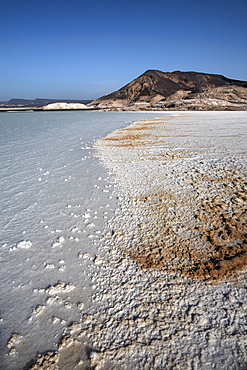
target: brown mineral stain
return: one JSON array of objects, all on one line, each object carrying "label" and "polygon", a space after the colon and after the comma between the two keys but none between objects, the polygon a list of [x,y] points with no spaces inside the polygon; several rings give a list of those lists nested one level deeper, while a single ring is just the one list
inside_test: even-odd
[{"label": "brown mineral stain", "polygon": [[[169,271],[178,271],[184,275],[201,280],[214,281],[220,280],[228,277],[244,268],[247,264],[247,241],[246,218],[246,209],[240,206],[231,216],[226,216],[224,204],[219,203],[219,200],[212,199],[198,205],[199,212],[194,228],[191,230],[194,236],[191,240],[186,240],[179,235],[173,228],[169,220],[164,214],[168,208],[160,201],[157,205],[153,204],[151,208],[161,216],[152,223],[152,228],[151,235],[148,236],[149,244],[140,244],[133,247],[133,252],[127,251],[127,253],[141,265],[145,269],[151,268],[166,269]],[[198,241],[203,242],[204,249],[199,250],[196,245]],[[147,227],[148,232],[150,233],[150,227]],[[167,194],[165,194],[165,199],[168,199]],[[149,201],[147,196],[144,201]],[[161,194],[157,197],[161,200]]]},{"label": "brown mineral stain", "polygon": [[[149,160],[160,161],[164,160],[163,161],[165,162],[160,162],[164,165],[166,165],[168,160],[171,161],[177,160],[190,157],[193,155],[191,153],[183,152],[170,152],[172,153],[166,152],[165,152],[158,154],[154,155],[144,154],[140,155],[140,158],[145,158]],[[164,141],[163,143],[165,143]],[[160,145],[160,142],[159,143]]]},{"label": "brown mineral stain", "polygon": [[[143,212],[148,214],[145,224],[130,232],[117,230],[114,237],[117,245],[135,260],[145,269],[164,269],[177,272],[189,277],[210,282],[214,282],[230,277],[243,269],[247,264],[246,200],[245,178],[237,173],[234,169],[225,171],[221,169],[208,173],[203,172],[199,169],[195,170],[192,179],[189,173],[184,173],[184,182],[194,188],[207,189],[208,196],[203,200],[191,199],[191,197],[163,190],[155,194],[150,193],[139,197],[131,197],[138,207],[144,207]],[[164,124],[169,117],[147,121],[138,122],[122,130],[118,130],[104,139],[107,145],[125,147],[131,149],[135,147],[160,145],[160,134],[155,137],[155,128],[160,124]],[[147,153],[139,153],[140,160],[160,160],[162,164],[192,156],[192,152],[184,150],[166,150],[156,155]],[[174,218],[168,215],[168,208],[174,208]],[[186,223],[186,207],[190,210],[187,217],[194,218]]]},{"label": "brown mineral stain", "polygon": [[160,122],[154,122],[150,123],[145,123],[137,124],[130,126],[127,127],[121,130],[125,131],[142,130],[150,130],[157,127],[157,125],[160,125]]},{"label": "brown mineral stain", "polygon": [[149,144],[152,142],[143,140],[144,139],[151,135],[151,133],[147,133],[148,129],[150,131],[159,125],[164,122],[164,120],[171,118],[169,117],[165,118],[159,119],[152,121],[143,121],[139,122],[127,127],[116,131],[101,140],[104,142],[107,142],[106,146],[130,147],[137,146],[141,146]]},{"label": "brown mineral stain", "polygon": [[145,144],[145,142],[143,139],[149,135],[145,133],[127,133],[123,135],[118,135],[107,137],[104,139],[103,140],[108,142],[107,145],[110,146],[140,146]]}]

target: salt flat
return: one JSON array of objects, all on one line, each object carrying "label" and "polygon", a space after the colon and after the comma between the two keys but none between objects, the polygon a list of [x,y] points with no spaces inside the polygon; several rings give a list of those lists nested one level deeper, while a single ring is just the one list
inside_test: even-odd
[{"label": "salt flat", "polygon": [[[176,269],[181,268],[181,272],[190,276],[194,275],[203,280],[222,278],[234,271],[242,268],[246,263],[245,209],[246,203],[246,129],[245,114],[209,113],[183,115],[178,118],[172,117],[159,118],[155,120],[138,122],[126,128],[114,132],[99,142],[99,150],[106,163],[116,174],[117,181],[132,207],[128,206],[126,210],[137,209],[136,222],[131,221],[134,215],[125,216],[120,246],[126,242],[126,250],[145,267],[159,267]],[[241,117],[238,123],[234,120],[234,116]],[[171,260],[168,267],[167,260]]]},{"label": "salt flat", "polygon": [[191,112],[176,116],[138,122],[112,133],[96,143],[100,157],[108,170],[113,173],[118,187],[120,209],[109,225],[112,230],[108,258],[103,264],[104,268],[95,277],[96,292],[93,298],[103,304],[101,310],[90,318],[90,323],[86,325],[92,347],[95,351],[92,361],[98,368],[159,369],[220,369],[225,368],[244,369],[247,363],[246,350],[246,310],[247,306],[246,281],[247,244],[246,235],[246,132],[247,116],[245,112]]},{"label": "salt flat", "polygon": [[[92,252],[87,248],[76,256],[90,272],[91,284],[91,305],[78,304],[78,318],[71,323],[67,317],[57,349],[38,356],[35,364],[29,366],[33,369],[84,369],[88,368],[103,369],[245,369],[247,364],[247,331],[246,310],[247,306],[246,233],[246,166],[247,112],[180,112],[168,117],[146,119],[117,130],[94,143],[95,154],[108,173],[107,182],[104,187],[108,198],[113,197],[117,203],[117,207],[106,220],[109,224]],[[79,298],[74,285],[61,281],[38,293],[50,295],[45,305],[37,307],[33,313],[33,320],[42,319],[50,304],[74,304]],[[9,349],[19,348],[24,339],[18,333],[9,339]],[[65,242],[59,239],[54,250]],[[83,220],[87,218],[87,213],[83,213]]]}]

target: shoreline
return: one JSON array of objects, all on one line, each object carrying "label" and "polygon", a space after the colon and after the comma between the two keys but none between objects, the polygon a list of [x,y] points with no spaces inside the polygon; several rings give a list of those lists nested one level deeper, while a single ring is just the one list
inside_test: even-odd
[{"label": "shoreline", "polygon": [[[35,362],[36,354],[57,350],[60,339],[73,322],[81,322],[81,315],[94,309],[91,304],[91,297],[94,292],[94,280],[101,263],[101,257],[106,246],[108,229],[105,222],[116,214],[117,203],[112,193],[114,184],[109,183],[108,174],[105,169],[94,155],[95,151],[92,146],[96,138],[102,137],[117,128],[124,127],[134,120],[151,118],[158,114],[100,113],[76,113],[51,114],[46,121],[46,115],[32,114],[2,116],[2,125],[3,141],[2,150],[7,181],[3,183],[4,211],[1,258],[2,276],[1,292],[2,296],[2,314],[0,318],[2,337],[0,348],[1,363],[8,369],[25,368]],[[23,197],[28,197],[28,208],[24,208]],[[15,194],[22,195],[16,198]]]},{"label": "shoreline", "polygon": [[227,368],[244,369],[247,363],[246,348],[246,321],[247,295],[246,243],[243,220],[246,201],[246,134],[242,131],[246,123],[246,113],[240,112],[202,112],[184,113],[168,117],[136,122],[122,129],[117,130],[96,142],[97,155],[117,186],[113,192],[119,203],[114,216],[108,223],[109,231],[102,249],[104,253],[93,279],[92,309],[83,313],[80,322],[71,324],[61,341],[57,351],[40,357],[32,369],[40,369],[48,366],[61,369],[75,364],[98,370],[112,368],[145,369],[196,369]]},{"label": "shoreline", "polygon": [[226,106],[191,106],[187,107],[181,106],[182,107],[176,106],[173,108],[169,107],[169,108],[160,107],[162,108],[147,106],[140,107],[132,105],[133,106],[105,107],[100,107],[94,106],[86,108],[70,108],[72,109],[66,108],[67,109],[55,108],[49,109],[42,107],[0,107],[0,113],[28,112],[49,112],[56,111],[54,112],[62,111],[60,112],[73,111],[86,111],[93,112],[91,111],[112,112],[138,112],[136,113],[151,112],[163,113],[172,112],[205,112],[246,112],[247,108],[244,106],[237,107],[233,106],[226,107]]}]

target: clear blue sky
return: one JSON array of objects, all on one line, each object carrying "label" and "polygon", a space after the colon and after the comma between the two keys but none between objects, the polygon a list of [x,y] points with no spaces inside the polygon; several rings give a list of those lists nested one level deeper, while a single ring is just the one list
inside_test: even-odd
[{"label": "clear blue sky", "polygon": [[14,97],[33,99],[37,97],[44,98],[93,99],[118,89],[149,69],[158,69],[164,71],[182,70],[222,74],[230,78],[247,80],[247,0],[149,0],[48,0],[0,0],[0,100],[7,100]]}]

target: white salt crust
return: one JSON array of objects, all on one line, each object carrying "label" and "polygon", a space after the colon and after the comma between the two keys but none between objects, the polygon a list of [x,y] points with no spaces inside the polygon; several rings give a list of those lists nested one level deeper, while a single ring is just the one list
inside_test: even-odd
[{"label": "white salt crust", "polygon": [[[244,266],[233,274],[212,281],[184,274],[184,269],[189,262],[184,256],[174,255],[161,267],[142,268],[140,263],[142,252],[140,245],[158,243],[161,237],[169,244],[173,235],[163,235],[159,229],[161,217],[165,227],[171,226],[174,234],[174,244],[178,240],[185,242],[197,240],[193,230],[197,203],[202,204],[220,195],[227,211],[234,216],[234,210],[244,208],[240,196],[237,201],[227,198],[233,190],[224,185],[224,172],[230,173],[234,169],[236,176],[246,179],[246,148],[243,144],[246,139],[246,115],[242,112],[194,112],[167,120],[160,120],[159,124],[148,131],[149,136],[141,137],[142,144],[138,146],[130,145],[118,146],[119,142],[110,140],[123,132],[110,134],[107,140],[96,141],[97,154],[104,165],[112,175],[112,196],[117,197],[119,206],[115,211],[115,216],[108,223],[108,231],[101,240],[98,255],[79,252],[78,257],[83,262],[91,264],[92,294],[92,307],[88,309],[78,302],[81,320],[66,327],[57,351],[39,356],[32,369],[48,368],[53,369],[75,368],[113,369],[245,369],[247,365],[247,293],[247,270]],[[62,283],[46,289],[48,294],[55,294],[49,298],[60,300],[63,292],[70,293],[71,284]],[[229,184],[242,192],[242,183],[234,181]],[[198,244],[198,250],[202,252],[207,244],[201,240]],[[144,123],[138,122],[128,128],[135,130]],[[140,254],[133,260],[130,255],[133,251]],[[90,214],[85,214],[83,218],[88,219]]]}]

